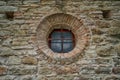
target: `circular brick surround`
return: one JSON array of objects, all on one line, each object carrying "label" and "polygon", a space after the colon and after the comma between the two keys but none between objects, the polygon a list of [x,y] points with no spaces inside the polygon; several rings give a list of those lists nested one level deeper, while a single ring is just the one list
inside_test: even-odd
[{"label": "circular brick surround", "polygon": [[[88,28],[85,26],[83,24],[82,20],[75,17],[69,14],[59,13],[55,13],[57,14],[53,14],[46,17],[41,21],[37,29],[37,45],[39,46],[37,46],[39,50],[40,50],[47,56],[54,59],[62,59],[60,60],[64,59],[73,58],[76,56],[78,56],[82,55],[82,53],[86,47],[89,43],[89,39],[90,39],[89,33],[90,33]],[[55,26],[58,25],[66,25],[68,26],[64,28],[66,29],[66,28],[71,30],[75,36],[76,41],[75,44],[76,42],[74,49],[66,54],[64,53],[56,53],[51,50],[48,45],[48,41],[47,41],[49,33],[55,28],[60,28],[58,27],[53,27]]]}]

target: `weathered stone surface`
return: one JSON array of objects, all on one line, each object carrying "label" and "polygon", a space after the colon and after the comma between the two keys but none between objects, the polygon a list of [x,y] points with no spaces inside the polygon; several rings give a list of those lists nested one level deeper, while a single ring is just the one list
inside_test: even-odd
[{"label": "weathered stone surface", "polygon": [[110,74],[111,72],[111,68],[109,67],[104,66],[100,66],[94,71],[98,74]]},{"label": "weathered stone surface", "polygon": [[13,39],[9,38],[5,40],[4,40],[2,44],[3,46],[10,47],[12,42],[12,40]]},{"label": "weathered stone surface", "polygon": [[26,36],[29,36],[30,34],[29,35],[28,30],[18,30],[18,33],[14,35],[17,36],[24,36],[22,37]]},{"label": "weathered stone surface", "polygon": [[[0,0],[0,80],[120,80],[120,44],[120,8],[120,1],[90,0]],[[85,43],[85,40],[88,40],[88,47],[85,47],[84,52],[80,53],[75,50],[73,54],[67,55],[68,56],[76,54],[74,53],[78,53],[81,55],[74,58],[76,59],[66,58],[68,59],[63,59],[63,55],[62,57],[62,61],[60,63],[59,59],[53,60],[55,59],[49,58],[48,53],[49,53],[52,56],[56,55],[48,52],[52,52],[51,51],[45,50],[41,51],[41,47],[36,47],[36,43],[34,47],[34,42],[36,42],[36,31],[41,32],[39,41],[43,40],[45,43],[47,40],[47,38],[49,34],[50,29],[52,25],[56,25],[59,24],[64,24],[70,27],[69,29],[71,29],[73,33],[77,32],[78,29],[79,29],[78,33],[82,33],[79,35],[75,34],[75,44],[76,46],[80,39],[80,43]],[[103,16],[104,16],[102,10],[107,10],[111,12],[112,14],[109,19],[104,19]],[[7,16],[6,12],[14,12],[14,16],[12,20],[10,20]],[[65,16],[64,18],[60,16],[56,17],[59,13],[72,15],[71,20],[69,17]],[[42,22],[46,25],[41,25],[41,21],[44,20],[43,18],[47,17],[54,14],[55,15],[49,18],[51,19],[44,19],[48,22]],[[45,44],[41,43],[41,45],[43,50],[44,45]],[[81,51],[81,48],[85,45],[79,45],[79,46]],[[40,29],[38,31],[37,29],[39,25]],[[47,35],[44,40],[43,37],[46,35],[45,34]],[[42,52],[46,51],[46,55]],[[78,21],[76,21],[76,18],[78,18]],[[47,24],[48,28],[45,27]],[[84,37],[79,37],[82,35]],[[85,30],[82,28],[87,28],[85,29]],[[88,31],[86,30],[88,27]],[[48,44],[47,42],[47,46],[48,48]],[[68,60],[70,61],[65,61]]]},{"label": "weathered stone surface", "polygon": [[120,43],[116,45],[115,46],[115,50],[120,57]]},{"label": "weathered stone surface", "polygon": [[0,36],[5,36],[3,37],[8,36],[12,35],[12,32],[8,30],[0,30]]},{"label": "weathered stone surface", "polygon": [[77,77],[73,77],[75,78],[72,80],[88,80],[88,78],[81,76]]},{"label": "weathered stone surface", "polygon": [[61,67],[55,67],[54,70],[58,75],[61,74],[67,74],[70,73],[68,74],[78,73],[79,72],[77,67],[65,66]]},{"label": "weathered stone surface", "polygon": [[15,20],[10,23],[15,24],[19,24],[20,25],[25,23],[25,20]]},{"label": "weathered stone surface", "polygon": [[115,67],[116,66],[120,66],[120,58],[119,57],[114,57],[113,59]]},{"label": "weathered stone surface", "polygon": [[98,58],[94,60],[99,64],[109,64],[113,61],[108,58]]},{"label": "weathered stone surface", "polygon": [[100,66],[94,71],[98,74],[110,74],[111,72],[111,68],[107,66]]},{"label": "weathered stone surface", "polygon": [[6,4],[6,2],[2,1],[0,1],[0,6],[5,6]]},{"label": "weathered stone surface", "polygon": [[23,3],[21,2],[23,1],[17,0],[18,1],[14,0],[9,0],[8,2],[7,0],[7,5],[12,5],[17,6]]},{"label": "weathered stone surface", "polygon": [[112,45],[108,45],[104,46],[100,46],[102,47],[96,49],[96,52],[99,56],[104,57],[113,55],[115,52],[114,47],[113,49]]},{"label": "weathered stone surface", "polygon": [[95,35],[93,36],[92,37],[93,42],[98,43],[103,42],[104,38],[103,36]]},{"label": "weathered stone surface", "polygon": [[116,74],[120,74],[120,67],[114,67],[112,70],[113,73]]},{"label": "weathered stone surface", "polygon": [[16,80],[37,80],[36,77],[36,76],[31,75],[33,76],[30,75],[26,75],[24,76],[20,76],[13,79]]},{"label": "weathered stone surface", "polygon": [[0,57],[0,65],[6,64],[5,63],[7,59],[8,58],[2,57]]},{"label": "weathered stone surface", "polygon": [[30,50],[34,48],[30,45],[24,45],[22,46],[12,46],[12,49],[15,50]]},{"label": "weathered stone surface", "polygon": [[24,64],[31,64],[32,65],[37,64],[37,59],[33,57],[29,56],[25,57],[23,57],[22,62]]},{"label": "weathered stone surface", "polygon": [[119,35],[120,33],[120,28],[118,27],[111,27],[110,29],[109,27],[108,34],[111,35]]},{"label": "weathered stone surface", "polygon": [[40,0],[26,0],[22,3],[25,4],[36,4],[40,3]]},{"label": "weathered stone surface", "polygon": [[0,11],[4,11],[2,12],[7,11],[17,11],[19,9],[17,7],[11,6],[0,6]]},{"label": "weathered stone surface", "polygon": [[108,76],[104,79],[107,80],[120,80],[120,76],[112,75],[113,76]]},{"label": "weathered stone surface", "polygon": [[38,71],[39,69],[39,74],[43,75],[47,75],[55,73],[54,72],[51,67],[47,66],[45,67],[39,67]]},{"label": "weathered stone surface", "polygon": [[0,56],[6,56],[7,57],[8,56],[19,55],[19,53],[9,48],[3,47],[5,48],[2,48],[0,49],[1,53],[0,51]]},{"label": "weathered stone surface", "polygon": [[93,28],[92,30],[92,34],[98,34],[98,35],[103,33],[103,31],[101,29],[97,28]]},{"label": "weathered stone surface", "polygon": [[7,61],[6,64],[9,65],[16,65],[21,63],[21,59],[17,56],[10,56]]},{"label": "weathered stone surface", "polygon": [[12,41],[11,45],[14,46],[21,46],[28,45],[28,42],[26,41],[21,41],[17,40],[19,41]]},{"label": "weathered stone surface", "polygon": [[94,74],[95,72],[95,70],[93,66],[86,66],[82,68],[81,69],[79,73],[82,74]]},{"label": "weathered stone surface", "polygon": [[10,75],[6,75],[4,76],[0,76],[0,79],[3,80],[14,80],[15,76]]},{"label": "weathered stone surface", "polygon": [[114,27],[118,27],[119,29],[120,25],[119,26],[120,21],[118,20],[113,20],[112,23],[113,28]]},{"label": "weathered stone surface", "polygon": [[2,19],[6,18],[5,14],[0,14],[0,19]]},{"label": "weathered stone surface", "polygon": [[31,75],[36,74],[37,70],[36,66],[12,66],[14,67],[9,67],[8,72],[9,74],[22,75],[33,74]]},{"label": "weathered stone surface", "polygon": [[110,23],[108,21],[102,20],[98,20],[97,19],[96,24],[99,28],[107,28],[111,27]]},{"label": "weathered stone surface", "polygon": [[0,66],[0,75],[2,75],[6,74],[7,70],[7,68],[2,66]]}]

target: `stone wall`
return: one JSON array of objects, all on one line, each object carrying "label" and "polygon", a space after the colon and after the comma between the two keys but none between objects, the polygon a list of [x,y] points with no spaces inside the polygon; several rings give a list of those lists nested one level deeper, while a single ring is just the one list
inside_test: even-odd
[{"label": "stone wall", "polygon": [[[120,1],[112,1],[86,0],[32,0],[0,0],[0,80],[120,80],[120,23]],[[69,62],[69,61],[64,64],[64,61],[60,62],[48,57],[40,50],[37,49],[35,44],[36,40],[36,34],[37,29],[40,24],[40,20],[41,22],[46,16],[51,15],[56,13],[63,13],[72,15],[78,18],[78,19],[82,19],[84,25],[89,27],[90,31],[90,40],[89,44],[82,54],[83,54],[82,59],[81,57],[76,60],[72,59],[72,63]],[[63,64],[58,64],[58,63],[62,63]]]}]

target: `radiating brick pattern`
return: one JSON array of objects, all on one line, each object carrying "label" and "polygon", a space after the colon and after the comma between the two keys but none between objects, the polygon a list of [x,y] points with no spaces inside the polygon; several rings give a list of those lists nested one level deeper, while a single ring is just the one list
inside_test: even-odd
[{"label": "radiating brick pattern", "polygon": [[[52,58],[54,59],[58,59],[58,58],[62,60],[62,59],[67,58],[75,57],[76,55],[79,56],[76,54],[80,54],[78,55],[82,54],[82,53],[86,46],[86,45],[90,44],[88,43],[90,36],[90,32],[88,26],[84,26],[82,21],[81,19],[77,19],[77,18],[69,14],[59,13],[55,13],[57,14],[53,14],[48,16],[41,21],[37,29],[37,39],[38,49],[42,50],[47,56]],[[60,25],[63,26],[61,25],[65,26],[63,25],[67,26],[66,25],[68,26],[64,28],[69,29],[75,34],[76,47],[75,45],[75,47],[72,51],[68,52],[68,54],[61,53],[61,54],[56,53],[51,50],[48,46],[47,38],[52,29],[56,29],[58,27],[53,27],[56,25]],[[59,30],[59,27],[58,28]]]}]

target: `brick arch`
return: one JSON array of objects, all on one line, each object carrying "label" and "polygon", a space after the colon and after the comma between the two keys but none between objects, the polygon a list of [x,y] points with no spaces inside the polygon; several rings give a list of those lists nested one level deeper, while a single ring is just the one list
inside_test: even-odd
[{"label": "brick arch", "polygon": [[[41,21],[37,29],[37,39],[38,49],[45,53],[45,55],[53,59],[61,60],[63,59],[74,58],[76,56],[81,55],[85,48],[88,43],[90,37],[89,34],[89,29],[83,25],[83,24],[82,20],[75,17],[69,14],[59,13],[55,13],[57,14],[53,14],[46,17]],[[69,30],[70,29],[71,29],[76,37],[76,44],[74,49],[68,53],[67,54],[61,53],[62,54],[56,53],[55,53],[48,47],[47,38],[48,33],[50,32],[53,27],[54,29],[54,25],[67,25]]]}]

